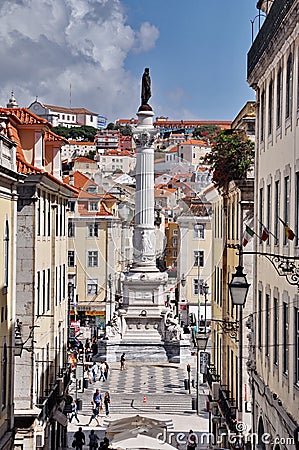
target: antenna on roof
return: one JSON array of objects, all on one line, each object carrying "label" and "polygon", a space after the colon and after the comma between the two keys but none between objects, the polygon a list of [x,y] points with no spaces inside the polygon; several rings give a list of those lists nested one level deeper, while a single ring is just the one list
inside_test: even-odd
[{"label": "antenna on roof", "polygon": [[72,104],[71,93],[71,82],[70,84],[70,109]]}]

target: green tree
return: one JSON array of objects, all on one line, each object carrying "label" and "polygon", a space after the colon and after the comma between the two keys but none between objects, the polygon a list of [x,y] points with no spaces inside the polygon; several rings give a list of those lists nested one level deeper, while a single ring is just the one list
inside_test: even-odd
[{"label": "green tree", "polygon": [[72,139],[77,140],[88,142],[93,142],[95,136],[97,132],[97,129],[91,126],[71,127],[70,128],[61,126],[51,128],[53,132],[68,139]]},{"label": "green tree", "polygon": [[193,132],[193,137],[200,139],[203,138],[209,138],[213,137],[216,133],[221,131],[221,129],[219,126],[211,124],[206,124],[208,125],[203,125],[196,128]]},{"label": "green tree", "polygon": [[218,190],[226,190],[230,181],[245,179],[248,171],[252,166],[254,162],[254,143],[247,137],[246,133],[241,130],[224,130],[217,134],[216,136],[209,153],[208,152],[202,160],[205,164],[209,165],[213,175],[212,180]]}]

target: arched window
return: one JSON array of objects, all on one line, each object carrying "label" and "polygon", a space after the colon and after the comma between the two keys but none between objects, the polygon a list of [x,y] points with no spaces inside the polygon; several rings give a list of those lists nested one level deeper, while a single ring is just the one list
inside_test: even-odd
[{"label": "arched window", "polygon": [[292,53],[290,53],[290,54],[287,61],[286,84],[286,118],[290,117],[292,113],[292,105],[293,85],[293,60]]},{"label": "arched window", "polygon": [[1,396],[2,410],[6,407],[7,399],[7,349],[6,342],[3,347],[2,361],[1,374]]},{"label": "arched window", "polygon": [[6,221],[5,226],[4,245],[4,286],[7,287],[9,282],[9,224],[7,220]]}]

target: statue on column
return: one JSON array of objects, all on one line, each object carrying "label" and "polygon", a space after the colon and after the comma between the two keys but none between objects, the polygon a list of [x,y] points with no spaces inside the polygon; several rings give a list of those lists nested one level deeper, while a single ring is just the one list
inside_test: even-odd
[{"label": "statue on column", "polygon": [[139,109],[148,109],[152,110],[148,102],[151,96],[151,79],[149,73],[149,68],[145,68],[142,78],[141,100],[141,105]]}]

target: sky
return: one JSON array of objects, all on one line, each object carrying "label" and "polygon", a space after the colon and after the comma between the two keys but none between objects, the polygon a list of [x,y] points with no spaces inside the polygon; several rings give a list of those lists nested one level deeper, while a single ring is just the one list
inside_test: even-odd
[{"label": "sky", "polygon": [[[23,0],[0,0],[0,105],[5,106],[13,90],[19,106],[28,107],[36,98],[43,103],[60,106],[84,107],[107,118],[109,122],[121,118],[134,118],[140,104],[140,87],[142,74],[145,67],[149,67],[152,85],[152,96],[149,102],[156,116],[164,116],[174,120],[233,120],[247,101],[254,100],[254,92],[246,83],[246,65],[247,53],[251,45],[251,22],[257,14],[256,0]],[[253,26],[256,33],[257,19]]]}]

